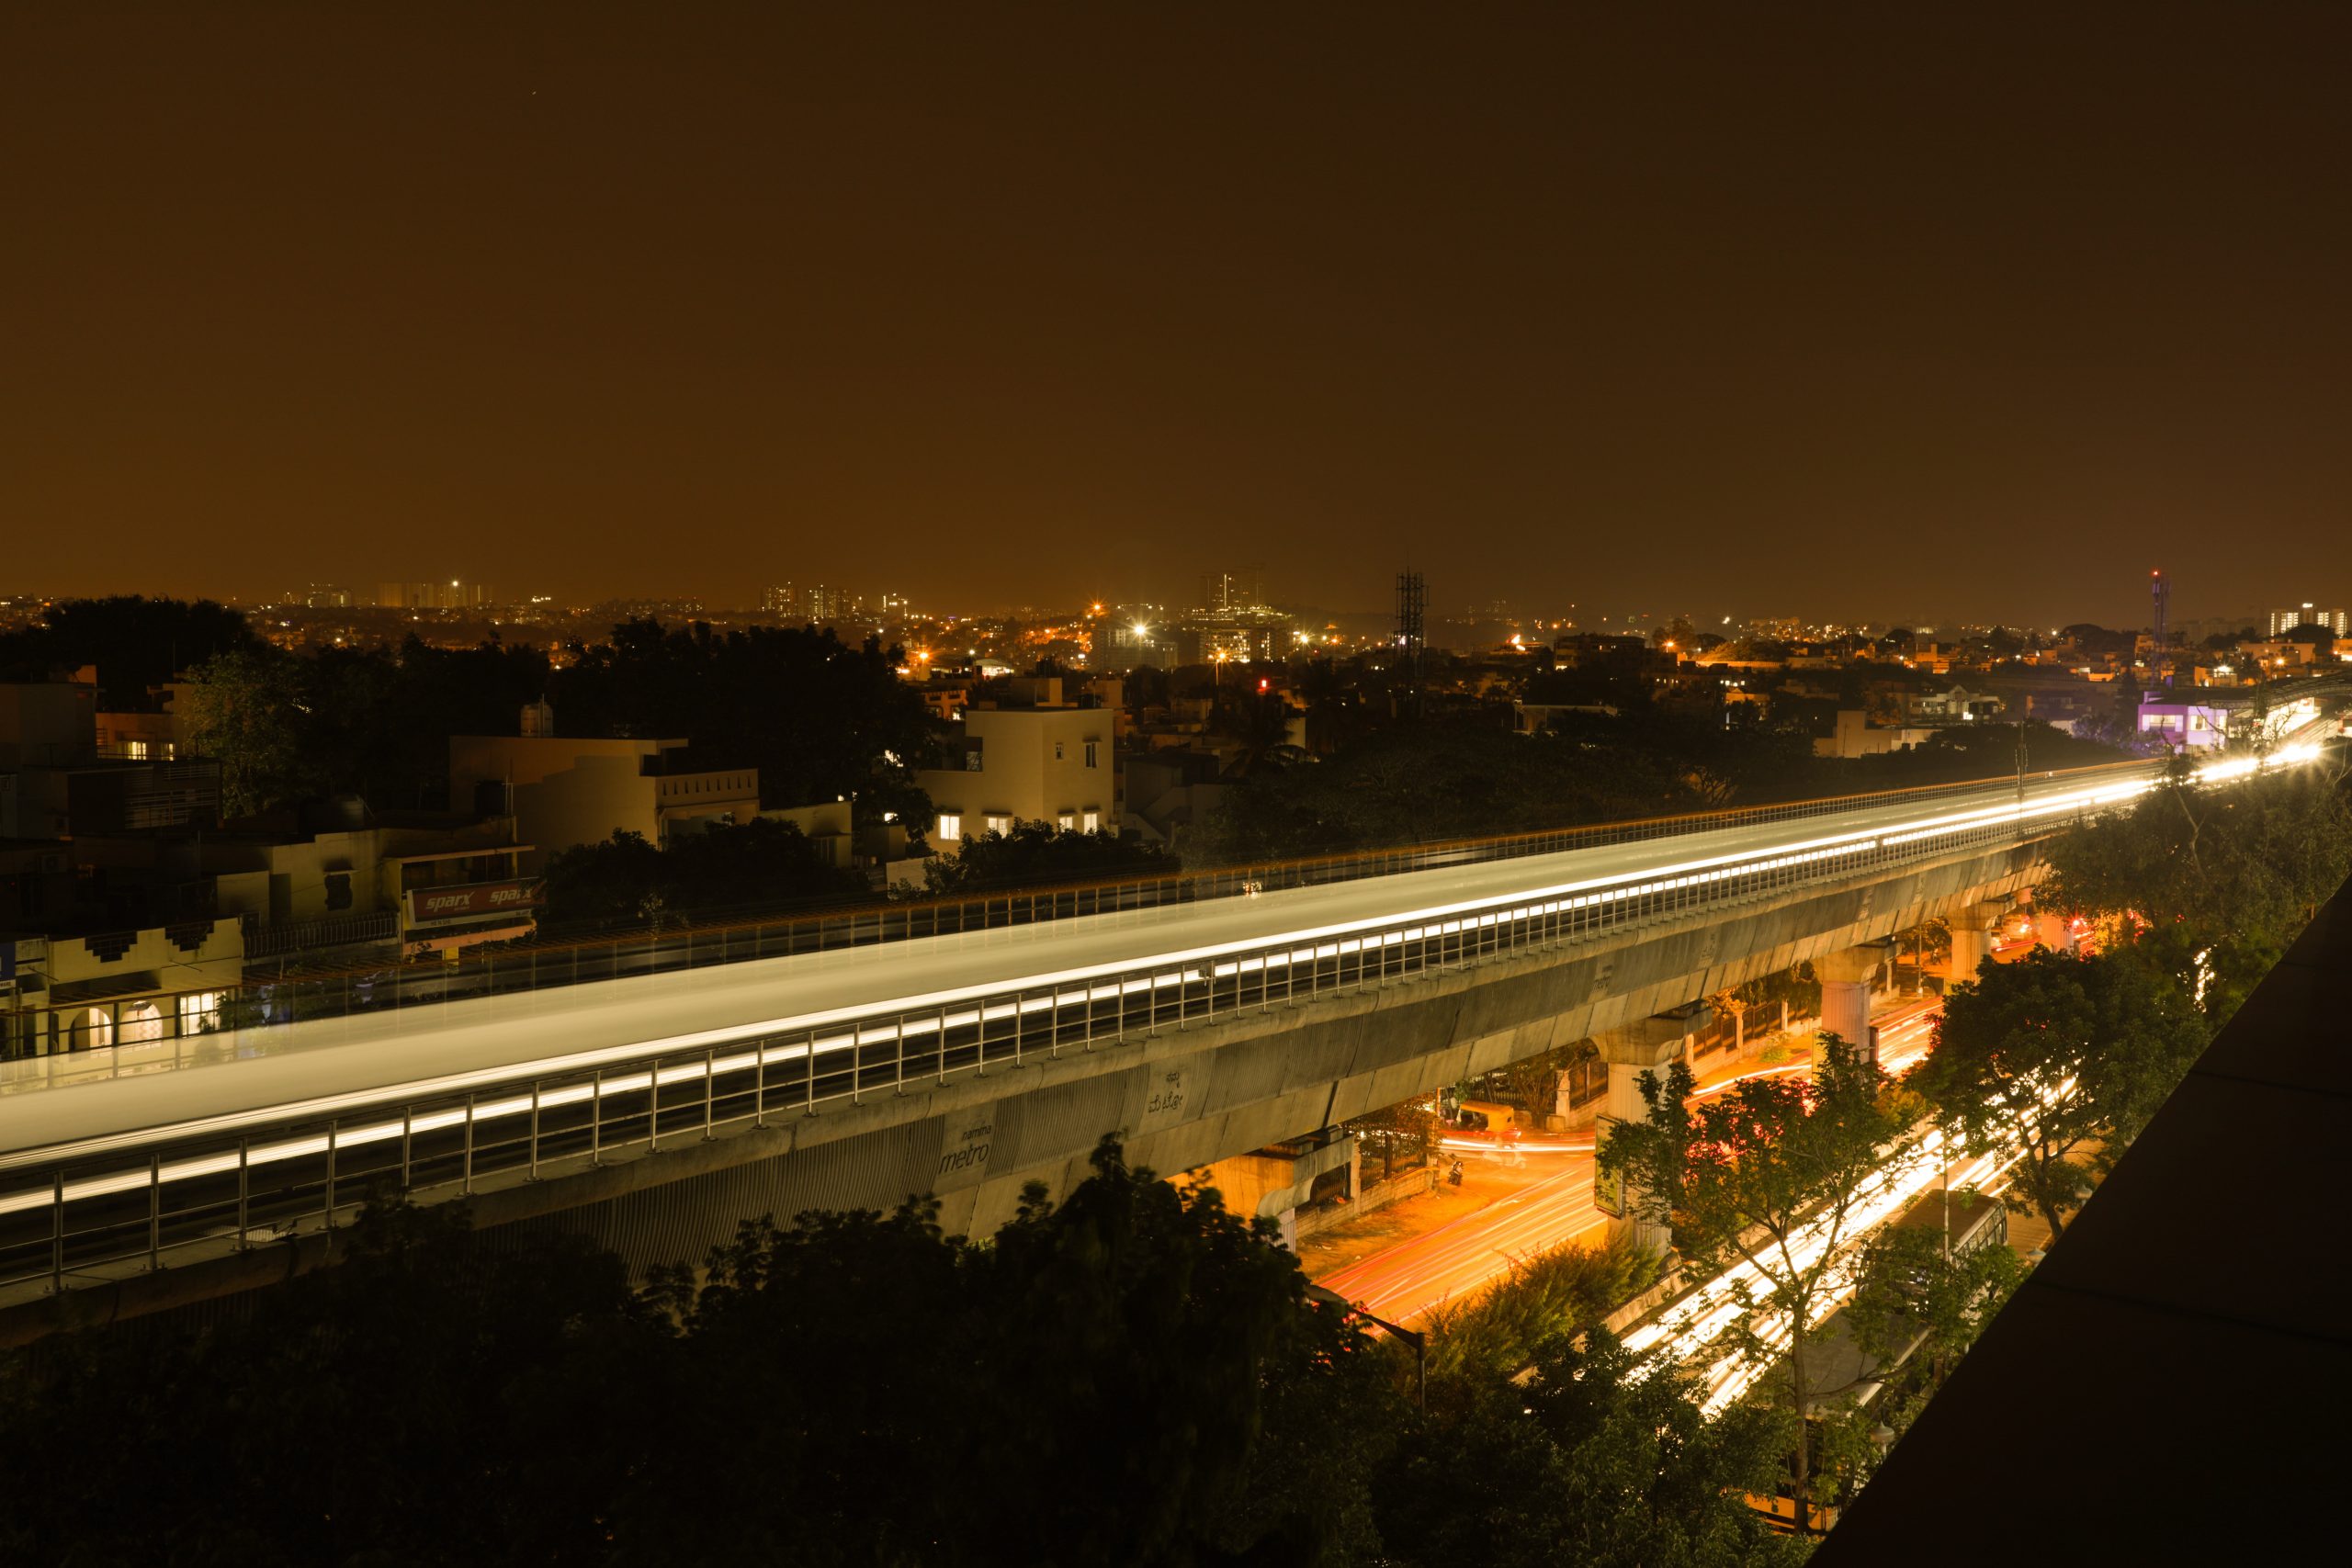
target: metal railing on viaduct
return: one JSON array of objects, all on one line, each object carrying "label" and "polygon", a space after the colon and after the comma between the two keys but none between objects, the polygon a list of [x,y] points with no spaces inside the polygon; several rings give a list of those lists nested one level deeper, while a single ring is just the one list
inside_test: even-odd
[{"label": "metal railing on viaduct", "polygon": [[[248,976],[244,985],[167,998],[141,998],[138,1017],[117,1017],[104,999],[33,1010],[20,1017],[14,1040],[0,1041],[0,1058],[73,1054],[97,1040],[115,1046],[151,1046],[221,1031],[429,1007],[444,1002],[910,940],[1203,902],[1273,890],[1316,886],[1852,812],[1875,807],[1935,801],[2007,788],[2020,781],[2007,776],[1810,800],[1140,877],[1022,888],[962,898],[887,901],[835,909],[650,929],[615,935],[503,945],[457,963],[377,964]],[[2131,761],[2028,775],[2036,788],[2058,779],[2089,783],[2152,776],[2158,764]]]},{"label": "metal railing on viaduct", "polygon": [[[1630,873],[1568,888],[1495,897],[1403,919],[1063,974],[1051,984],[973,988],[797,1028],[748,1024],[739,1034],[683,1049],[659,1042],[461,1075],[0,1156],[0,1285],[55,1289],[163,1267],[178,1253],[249,1247],[287,1235],[345,1224],[371,1190],[384,1185],[439,1197],[556,1173],[863,1099],[1044,1057],[1107,1049],[1142,1034],[1611,936],[1634,927],[2049,835],[2084,805],[2016,813],[1990,807],[1911,826],[1717,856],[1702,868]],[[2065,795],[2085,803],[2137,793],[2136,780],[2118,777],[2116,787]],[[921,936],[938,910],[884,911]]]}]

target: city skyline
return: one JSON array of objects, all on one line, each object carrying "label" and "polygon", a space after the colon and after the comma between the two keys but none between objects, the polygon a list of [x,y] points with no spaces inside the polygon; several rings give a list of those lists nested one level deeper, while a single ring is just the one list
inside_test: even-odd
[{"label": "city skyline", "polygon": [[[230,606],[259,610],[281,608],[587,614],[605,609],[673,619],[699,615],[848,624],[1087,615],[1090,605],[1176,616],[1216,611],[1222,602],[1212,592],[1186,593],[1170,583],[1153,592],[1078,593],[1060,600],[1035,595],[990,604],[951,594],[934,598],[839,579],[749,582],[711,596],[640,584],[633,591],[565,596],[538,592],[539,583],[508,589],[469,579],[427,576],[346,582],[312,579],[262,591],[192,595],[117,576],[89,593],[44,592],[26,583],[0,584],[0,606],[141,592],[156,598],[201,596]],[[1896,600],[1849,615],[1817,615],[1800,605],[1642,604],[1498,596],[1476,599],[1441,591],[1431,596],[1430,622],[1464,629],[1500,624],[1561,631],[1686,622],[1697,630],[1739,633],[1781,623],[1816,629],[1874,628],[1930,633],[2005,626],[2023,632],[2052,632],[2077,624],[2146,627],[2154,617],[2143,592],[2137,609],[2103,618],[2066,611],[2042,619],[1997,613],[1979,618],[1917,614],[1923,606]],[[2211,604],[2193,593],[2171,612],[2173,627],[2231,626],[2276,632],[2312,617],[2316,601],[2295,599],[2291,591],[2233,605]],[[1393,621],[1394,604],[1340,604],[1315,595],[1266,592],[1261,603],[1294,617],[1324,617],[1341,624]],[[2320,619],[2346,614],[2322,606]],[[2321,594],[2329,605],[2351,596]],[[1188,580],[1207,584],[1215,573]]]}]

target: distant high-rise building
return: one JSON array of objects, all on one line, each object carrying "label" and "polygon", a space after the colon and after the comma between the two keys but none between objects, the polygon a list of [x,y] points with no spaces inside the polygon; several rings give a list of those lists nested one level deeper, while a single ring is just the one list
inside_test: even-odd
[{"label": "distant high-rise building", "polygon": [[491,591],[483,584],[450,580],[443,581],[386,582],[379,584],[378,602],[380,606],[413,610],[450,610],[483,607],[494,603]]},{"label": "distant high-rise building", "polygon": [[354,596],[350,591],[336,585],[311,583],[300,596],[305,606],[311,609],[349,608],[354,603]]},{"label": "distant high-rise building", "polygon": [[2312,602],[2305,602],[2299,608],[2273,610],[2268,616],[2268,636],[2275,637],[2298,627],[2314,625],[2324,626],[2335,637],[2352,635],[2352,614],[2342,609],[2316,610]]},{"label": "distant high-rise building", "polygon": [[[865,607],[865,596],[821,582],[805,586],[787,582],[763,590],[762,609],[765,613],[818,625],[857,616]],[[892,596],[903,612],[904,597]]]},{"label": "distant high-rise building", "polygon": [[1204,574],[1200,580],[1199,607],[1211,611],[1230,611],[1262,605],[1265,601],[1261,567],[1253,565],[1238,570],[1222,570]]}]

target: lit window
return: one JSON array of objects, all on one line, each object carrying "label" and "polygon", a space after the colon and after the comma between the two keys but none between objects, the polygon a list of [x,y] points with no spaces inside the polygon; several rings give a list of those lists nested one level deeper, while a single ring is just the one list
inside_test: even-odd
[{"label": "lit window", "polygon": [[939,814],[937,820],[939,837],[944,840],[959,840],[962,835],[961,827],[961,818],[959,813],[944,812]]},{"label": "lit window", "polygon": [[1000,814],[987,814],[985,818],[986,831],[1005,835],[1011,832],[1012,826],[1012,819],[1009,815]]},{"label": "lit window", "polygon": [[1065,810],[1057,815],[1057,828],[1063,831],[1069,831],[1075,829],[1077,820],[1074,814]]},{"label": "lit window", "polygon": [[146,740],[134,739],[127,742],[127,755],[133,760],[145,760],[149,754],[149,746]]},{"label": "lit window", "polygon": [[183,993],[178,998],[179,1033],[187,1034],[209,1032],[220,1028],[220,992]]},{"label": "lit window", "polygon": [[1099,831],[1101,819],[1099,811],[1088,810],[1082,814],[1082,825],[1083,830],[1090,833]]}]

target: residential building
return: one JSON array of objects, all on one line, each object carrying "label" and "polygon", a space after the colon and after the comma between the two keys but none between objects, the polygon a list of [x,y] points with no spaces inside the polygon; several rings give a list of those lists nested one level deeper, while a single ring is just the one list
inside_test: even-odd
[{"label": "residential building", "polygon": [[1925,721],[1953,721],[1991,719],[2002,714],[2005,705],[2001,698],[1988,692],[1973,691],[1956,683],[1943,690],[1910,694],[1904,700],[1907,716]]},{"label": "residential building", "polygon": [[222,998],[243,981],[245,958],[241,923],[233,918],[198,919],[159,926],[88,934],[13,934],[0,928],[0,1058],[12,1060],[150,1043],[220,1028]]},{"label": "residential building", "polygon": [[[515,736],[459,736],[450,738],[450,798],[489,815],[512,816],[525,849],[520,870],[535,874],[550,853],[626,831],[637,833],[656,845],[717,826],[748,822],[760,812],[758,769],[713,765],[694,752],[684,739],[588,739],[534,733]],[[552,728],[543,705],[534,705],[529,728]]]},{"label": "residential building", "polygon": [[1139,621],[1109,626],[1106,652],[1098,651],[1092,661],[1102,669],[1130,670],[1137,667],[1173,668],[1181,661],[1177,638],[1168,627]]},{"label": "residential building", "polygon": [[1556,718],[1564,716],[1583,716],[1610,718],[1617,717],[1620,710],[1612,705],[1599,702],[1561,704],[1533,703],[1513,700],[1513,731],[1518,734],[1531,736],[1540,733]]},{"label": "residential building", "polygon": [[1009,832],[1018,822],[1044,822],[1064,830],[1117,830],[1121,820],[1114,756],[1114,710],[1064,702],[1058,677],[1016,678],[1005,705],[967,707],[944,746],[946,766],[919,770],[916,782],[930,796],[938,814],[932,839],[944,851],[959,851],[963,842],[989,831]]},{"label": "residential building", "polygon": [[1221,803],[1226,786],[1223,763],[1213,751],[1171,747],[1127,754],[1121,784],[1125,808],[1121,818],[1121,828],[1133,831],[1147,841],[1177,845]]},{"label": "residential building", "polygon": [[1931,727],[1876,727],[1869,724],[1866,711],[1859,709],[1840,709],[1836,712],[1833,729],[1828,736],[1815,736],[1813,741],[1814,755],[1826,758],[1850,759],[1906,750],[1925,742],[1936,733]]},{"label": "residential building", "polygon": [[917,695],[933,720],[943,724],[952,722],[967,709],[970,700],[969,686],[967,682],[952,681],[933,681],[917,689]]},{"label": "residential building", "polygon": [[762,810],[756,814],[760,818],[788,824],[798,829],[825,865],[834,869],[851,869],[858,863],[858,847],[853,825],[853,807],[846,800],[796,807]]},{"label": "residential building", "polygon": [[95,671],[85,671],[72,681],[0,684],[0,838],[59,840],[79,834],[204,826],[217,822],[220,811],[220,776],[217,765],[171,750],[159,757],[102,748]]},{"label": "residential building", "polygon": [[455,610],[484,607],[495,603],[490,589],[481,583],[468,583],[457,579],[445,581],[383,581],[379,585],[378,601],[380,607],[414,610]]},{"label": "residential building", "polygon": [[2352,613],[2342,609],[2318,610],[2312,602],[2305,602],[2297,608],[2273,610],[2269,613],[2267,633],[2270,637],[2277,638],[2290,630],[2308,626],[2321,626],[2335,637],[2352,636]]}]

